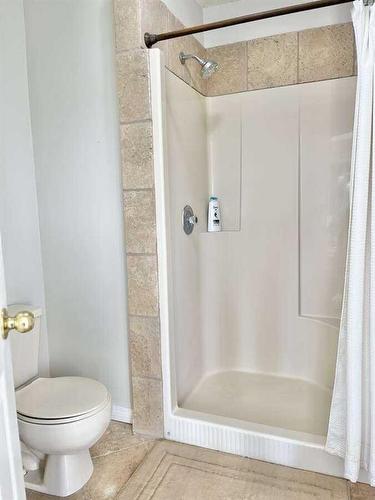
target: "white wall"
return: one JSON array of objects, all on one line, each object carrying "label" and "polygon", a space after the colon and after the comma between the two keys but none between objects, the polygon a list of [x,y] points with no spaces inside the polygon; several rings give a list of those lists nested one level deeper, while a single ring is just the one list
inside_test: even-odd
[{"label": "white wall", "polygon": [[51,374],[56,375],[81,375],[95,378],[105,383],[111,392],[116,406],[131,407],[130,398],[126,319],[126,302],[123,230],[116,85],[115,79],[112,0],[26,0],[25,9],[30,96],[43,259],[48,317]]},{"label": "white wall", "polygon": [[[343,23],[351,21],[351,3],[342,5],[317,9],[308,12],[294,14],[245,24],[228,28],[210,31],[196,36],[206,48],[284,33],[335,24]],[[218,5],[213,5],[202,8],[195,0],[162,0],[172,13],[187,27],[245,15],[279,8],[285,6],[307,3],[311,0],[263,0],[241,0],[226,2],[222,2]]]},{"label": "white wall", "polygon": [[[202,24],[203,22],[203,10],[201,6],[194,0],[162,0],[163,2],[174,16],[178,19],[187,27]],[[203,44],[204,40],[204,35],[202,34],[195,35],[199,41]]]},{"label": "white wall", "polygon": [[[309,12],[293,14],[249,23],[237,26],[212,31],[204,33],[204,42],[205,48],[232,43],[284,33],[322,26],[348,22],[351,20],[350,14],[351,4],[316,9]],[[204,22],[207,23],[253,13],[275,9],[286,6],[307,3],[311,0],[273,0],[239,0],[234,2],[208,7],[203,10],[203,14]]]},{"label": "white wall", "polygon": [[[37,203],[29,104],[26,59],[24,16],[22,1],[7,1],[0,4],[0,31],[1,35],[0,52],[0,97],[1,101],[0,134],[0,229],[2,236],[6,283],[8,304],[21,303],[45,307],[45,303]],[[48,374],[48,352],[46,322],[46,315],[42,320],[39,363],[42,375]]]},{"label": "white wall", "polygon": [[[258,38],[323,26],[328,26],[332,24],[346,23],[351,21],[350,11],[351,3],[343,5],[338,5],[290,15],[254,22],[217,30],[209,31],[203,34],[195,35],[206,48]],[[242,0],[222,2],[218,5],[213,5],[203,8],[194,0],[162,0],[172,13],[187,27],[255,13],[303,3],[308,3],[312,0]]]},{"label": "white wall", "polygon": [[[167,153],[170,213],[172,246],[172,268],[174,295],[174,327],[176,334],[174,340],[176,352],[176,363],[178,395],[181,400],[189,393],[203,374],[203,349],[200,310],[200,273],[199,238],[201,233],[206,231],[206,209],[208,198],[208,168],[206,142],[207,133],[206,126],[205,98],[173,74],[166,70],[166,117]],[[182,211],[185,205],[190,205],[198,218],[198,224],[191,235],[186,235],[182,228]]]}]

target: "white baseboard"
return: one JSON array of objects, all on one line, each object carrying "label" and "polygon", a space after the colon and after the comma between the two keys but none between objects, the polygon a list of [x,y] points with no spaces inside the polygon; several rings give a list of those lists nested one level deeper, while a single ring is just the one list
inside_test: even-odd
[{"label": "white baseboard", "polygon": [[132,423],[132,409],[116,405],[112,405],[112,419],[118,421],[128,423]]}]

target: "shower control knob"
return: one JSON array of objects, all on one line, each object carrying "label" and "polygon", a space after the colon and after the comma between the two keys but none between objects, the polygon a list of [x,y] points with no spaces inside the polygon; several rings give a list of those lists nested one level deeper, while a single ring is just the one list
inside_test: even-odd
[{"label": "shower control knob", "polygon": [[198,219],[195,215],[191,206],[187,205],[186,205],[183,210],[182,215],[182,224],[185,234],[190,235],[198,221]]},{"label": "shower control knob", "polygon": [[19,333],[26,333],[30,331],[34,328],[35,321],[35,317],[31,312],[27,311],[22,311],[17,314],[13,317],[8,316],[7,310],[3,309],[0,314],[0,330],[4,339],[7,338],[10,330],[15,330]]}]

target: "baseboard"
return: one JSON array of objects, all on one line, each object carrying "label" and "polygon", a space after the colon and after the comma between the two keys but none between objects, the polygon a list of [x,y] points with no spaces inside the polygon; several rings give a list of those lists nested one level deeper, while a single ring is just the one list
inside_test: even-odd
[{"label": "baseboard", "polygon": [[132,409],[130,408],[120,406],[116,405],[112,405],[112,419],[118,421],[128,423],[132,423]]}]

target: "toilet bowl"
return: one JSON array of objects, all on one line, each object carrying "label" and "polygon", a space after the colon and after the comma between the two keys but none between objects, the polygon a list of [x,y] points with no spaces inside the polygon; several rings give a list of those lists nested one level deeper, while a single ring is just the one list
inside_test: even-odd
[{"label": "toilet bowl", "polygon": [[[25,487],[39,492],[63,497],[71,494],[82,488],[89,479],[93,471],[93,466],[89,450],[105,432],[111,418],[111,396],[104,385],[93,379],[72,376],[51,378],[41,377],[35,374],[37,363],[32,359],[38,351],[29,339],[30,344],[28,352],[21,352],[12,346],[13,367],[16,381],[16,402],[19,434],[22,445],[23,462],[25,474]],[[30,310],[30,306],[12,306],[11,313],[15,314],[24,308]],[[39,327],[37,323],[30,335],[40,336],[34,330]]]},{"label": "toilet bowl", "polygon": [[27,471],[25,478],[26,488],[58,496],[67,496],[80,489],[90,479],[93,469],[89,448],[102,436],[108,425],[111,413],[111,398],[106,388],[100,383],[90,379],[81,377],[58,377],[56,378],[38,378],[16,391],[17,416],[20,438],[29,451],[34,452],[36,457],[41,457],[39,468],[35,471]]}]

